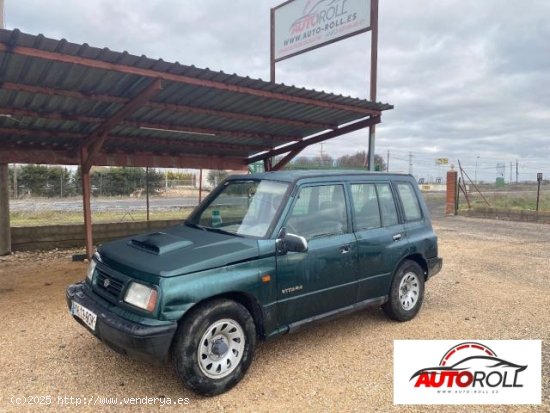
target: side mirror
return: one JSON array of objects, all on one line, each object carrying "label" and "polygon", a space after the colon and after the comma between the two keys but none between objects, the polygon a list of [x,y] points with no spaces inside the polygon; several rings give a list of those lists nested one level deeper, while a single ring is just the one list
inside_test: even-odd
[{"label": "side mirror", "polygon": [[277,248],[278,252],[283,254],[289,252],[307,252],[308,248],[308,244],[306,239],[301,236],[289,233],[286,230],[286,228],[282,228],[276,241],[277,243]]}]

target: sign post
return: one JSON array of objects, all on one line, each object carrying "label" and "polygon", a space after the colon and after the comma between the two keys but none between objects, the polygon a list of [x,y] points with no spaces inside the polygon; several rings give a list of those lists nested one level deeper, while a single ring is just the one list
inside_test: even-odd
[{"label": "sign post", "polygon": [[[271,29],[270,48],[270,82],[276,82],[275,67],[277,62],[309,51],[371,30],[370,100],[375,103],[377,95],[377,60],[378,38],[378,0],[336,0],[328,1],[290,0],[271,9],[270,20]],[[375,170],[374,160],[375,156],[375,126],[371,125],[369,129],[368,160],[368,170]]]},{"label": "sign post", "polygon": [[[377,60],[378,38],[378,0],[371,0],[371,59],[370,82],[370,99],[372,102],[376,102],[377,92]],[[368,167],[369,172],[374,170],[375,150],[375,125],[369,126],[369,139],[368,152],[369,154]]]}]

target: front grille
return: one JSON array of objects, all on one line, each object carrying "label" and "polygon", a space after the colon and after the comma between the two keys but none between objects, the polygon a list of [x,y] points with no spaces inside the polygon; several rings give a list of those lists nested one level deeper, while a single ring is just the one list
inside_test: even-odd
[{"label": "front grille", "polygon": [[102,291],[107,293],[113,297],[119,298],[123,287],[123,282],[111,276],[98,269],[96,279],[96,284],[98,288]]}]

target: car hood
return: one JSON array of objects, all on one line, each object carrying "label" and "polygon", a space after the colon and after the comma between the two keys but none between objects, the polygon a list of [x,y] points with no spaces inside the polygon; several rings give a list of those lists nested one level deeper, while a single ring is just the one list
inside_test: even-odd
[{"label": "car hood", "polygon": [[257,240],[208,231],[181,224],[158,232],[130,237],[104,244],[98,251],[104,264],[130,276],[141,273],[150,274],[162,277],[171,277],[219,267],[256,258],[259,254]]}]

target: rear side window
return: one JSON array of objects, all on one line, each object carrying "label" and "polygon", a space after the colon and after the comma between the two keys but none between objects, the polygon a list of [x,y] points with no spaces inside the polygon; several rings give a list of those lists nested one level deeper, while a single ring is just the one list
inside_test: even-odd
[{"label": "rear side window", "polygon": [[378,193],[379,200],[383,226],[389,226],[398,224],[398,217],[396,208],[394,200],[391,189],[389,184],[376,184],[376,188]]},{"label": "rear side window", "polygon": [[406,221],[411,221],[418,220],[422,217],[420,208],[416,194],[413,188],[410,183],[398,183],[397,188],[401,202],[403,206],[403,210],[405,217]]},{"label": "rear side window", "polygon": [[381,227],[381,222],[379,206],[377,196],[376,188],[374,184],[351,184],[351,191],[355,214],[355,225],[358,230],[377,228]]}]

